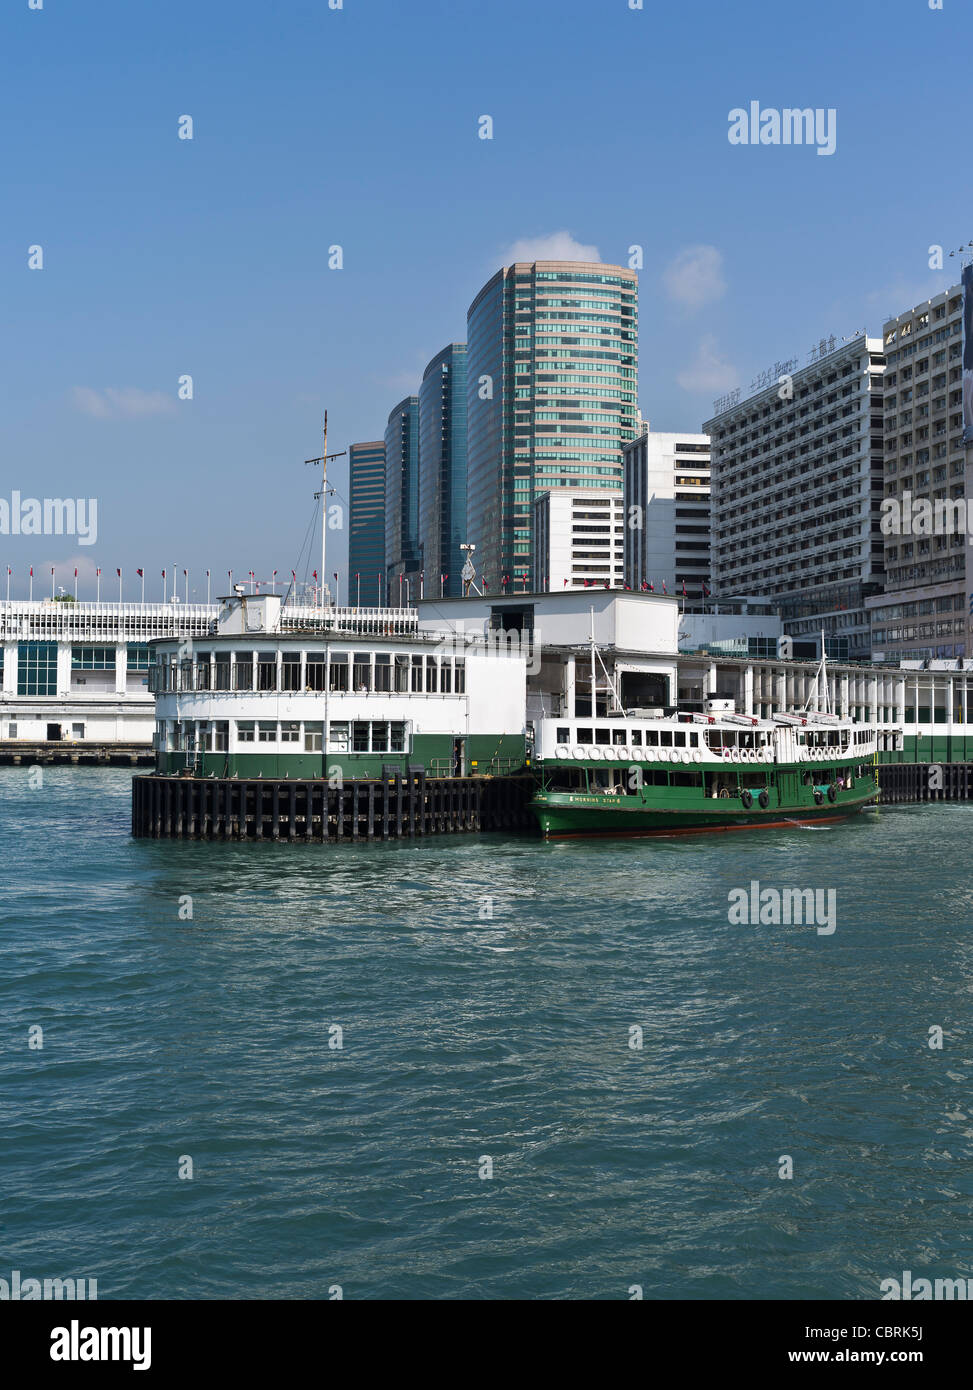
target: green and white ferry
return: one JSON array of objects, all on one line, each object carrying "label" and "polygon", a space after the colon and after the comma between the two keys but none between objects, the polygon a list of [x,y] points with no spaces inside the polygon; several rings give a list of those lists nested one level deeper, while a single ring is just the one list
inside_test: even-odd
[{"label": "green and white ferry", "polygon": [[828,713],[778,714],[769,719],[735,713],[731,701],[709,700],[703,713],[623,712],[597,719],[542,718],[534,723],[534,768],[539,784],[530,804],[545,837],[671,835],[832,822],[853,815],[877,800],[878,788],[874,764],[878,731]]}]

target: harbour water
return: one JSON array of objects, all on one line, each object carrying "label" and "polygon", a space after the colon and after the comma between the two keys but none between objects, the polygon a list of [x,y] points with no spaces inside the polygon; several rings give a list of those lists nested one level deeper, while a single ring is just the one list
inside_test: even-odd
[{"label": "harbour water", "polygon": [[[128,772],[50,768],[36,787],[28,769],[0,768],[0,1277],[97,1277],[99,1298],[219,1298],[408,1298],[629,1298],[637,1285],[645,1298],[878,1298],[883,1278],[970,1275],[973,1132],[973,888],[967,870],[973,806],[894,806],[838,826],[651,841],[545,843],[490,835],[342,846],[132,841]],[[729,894],[751,885],[835,890],[835,928],[730,923]]]}]

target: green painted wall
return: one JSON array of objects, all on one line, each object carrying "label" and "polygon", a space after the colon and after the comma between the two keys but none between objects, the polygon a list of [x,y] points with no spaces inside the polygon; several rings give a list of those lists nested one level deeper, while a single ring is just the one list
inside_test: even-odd
[{"label": "green painted wall", "polygon": [[[345,780],[380,777],[383,766],[394,766],[406,770],[408,766],[423,765],[430,776],[439,775],[448,776],[453,774],[453,735],[415,735],[412,752],[408,754],[352,754],[264,751],[231,754],[206,752],[194,765],[197,775],[251,779],[315,779],[329,776],[337,766]],[[519,771],[526,759],[524,735],[479,735],[465,738],[465,775],[487,775]],[[156,768],[161,773],[179,773],[185,768],[187,754],[181,752],[157,753]]]}]

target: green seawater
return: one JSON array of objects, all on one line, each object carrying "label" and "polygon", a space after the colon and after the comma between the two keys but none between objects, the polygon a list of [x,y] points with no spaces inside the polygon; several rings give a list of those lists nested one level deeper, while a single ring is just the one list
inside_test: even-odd
[{"label": "green seawater", "polygon": [[[973,805],[896,806],[835,826],[698,838],[548,843],[490,835],[353,846],[132,841],[129,773],[49,768],[35,787],[27,769],[1,768],[0,789],[0,1277],[97,1277],[100,1298],[325,1298],[339,1285],[345,1298],[627,1298],[636,1284],[649,1299],[878,1299],[883,1278],[970,1276],[973,1133],[973,889],[967,869]],[[835,929],[729,921],[731,894],[752,884],[834,891]]]}]

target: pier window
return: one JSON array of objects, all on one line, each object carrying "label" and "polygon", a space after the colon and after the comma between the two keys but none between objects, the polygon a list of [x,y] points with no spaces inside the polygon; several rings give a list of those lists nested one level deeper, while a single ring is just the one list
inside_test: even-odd
[{"label": "pier window", "polygon": [[456,694],[465,694],[466,689],[465,674],[465,658],[456,658],[454,664],[454,689]]},{"label": "pier window", "polygon": [[150,664],[150,655],[148,643],[129,643],[127,647],[127,668],[132,671],[147,672]]},{"label": "pier window", "polygon": [[235,657],[233,688],[237,690],[253,690],[253,652],[236,652]]},{"label": "pier window", "polygon": [[304,749],[308,752],[321,752],[323,745],[323,721],[304,721]]},{"label": "pier window", "polygon": [[265,743],[273,743],[277,741],[277,725],[275,721],[258,721],[257,728],[258,742]]},{"label": "pier window", "polygon": [[386,693],[392,690],[392,678],[391,655],[383,653],[376,653],[375,658],[374,681],[374,688],[376,692]]},{"label": "pier window", "polygon": [[309,651],[306,655],[305,688],[309,691],[324,691],[327,687],[327,657],[325,652],[317,651]]},{"label": "pier window", "polygon": [[214,731],[214,751],[219,752],[227,752],[229,744],[229,726],[228,721],[216,721]]},{"label": "pier window", "polygon": [[353,735],[352,752],[370,752],[370,725],[368,721],[354,721],[352,733]]},{"label": "pier window", "polygon": [[195,677],[195,689],[201,691],[207,691],[211,688],[212,680],[212,669],[209,652],[199,652],[197,658]]},{"label": "pier window", "polygon": [[281,689],[285,691],[298,691],[302,689],[301,678],[301,657],[299,652],[288,652],[282,654],[281,673]]},{"label": "pier window", "polygon": [[353,691],[358,692],[366,692],[372,690],[372,674],[371,653],[365,652],[355,652],[353,662]]},{"label": "pier window", "polygon": [[409,655],[395,655],[395,691],[401,693],[406,693],[409,689]]},{"label": "pier window", "polygon": [[347,692],[349,688],[349,654],[345,652],[332,652],[330,658],[330,688],[332,692]]},{"label": "pier window", "polygon": [[236,734],[238,743],[253,743],[255,740],[255,725],[254,721],[237,721],[236,726]]},{"label": "pier window", "polygon": [[441,678],[441,693],[447,694],[452,692],[452,663],[447,659],[443,659],[440,672]]},{"label": "pier window", "polygon": [[231,672],[230,656],[228,652],[217,652],[213,673],[213,690],[218,691],[228,691],[232,688],[230,682]]},{"label": "pier window", "polygon": [[280,743],[298,743],[300,739],[300,721],[282,721],[280,728]]},{"label": "pier window", "polygon": [[73,670],[102,671],[114,671],[116,662],[115,647],[100,647],[72,646],[71,665]]},{"label": "pier window", "polygon": [[426,683],[425,687],[427,693],[437,693],[438,689],[438,664],[437,659],[433,656],[427,656],[426,661]]},{"label": "pier window", "polygon": [[196,747],[201,751],[206,752],[213,751],[213,733],[211,724],[207,721],[200,721],[197,726],[197,730]]},{"label": "pier window", "polygon": [[277,665],[277,658],[276,654],[259,653],[257,667],[257,689],[261,691],[274,691],[278,688]]},{"label": "pier window", "polygon": [[350,730],[348,721],[331,721],[328,730],[328,750],[339,753],[345,753],[349,751],[349,742]]},{"label": "pier window", "polygon": [[389,725],[387,721],[376,721],[371,723],[371,752],[387,752],[389,747]]},{"label": "pier window", "polygon": [[411,659],[412,666],[411,687],[413,693],[421,693],[423,689],[423,657],[420,655],[413,655]]},{"label": "pier window", "polygon": [[394,721],[390,723],[389,752],[407,752],[407,727],[405,721]]},{"label": "pier window", "polygon": [[18,695],[57,695],[57,644],[53,642],[20,642],[18,646]]}]

